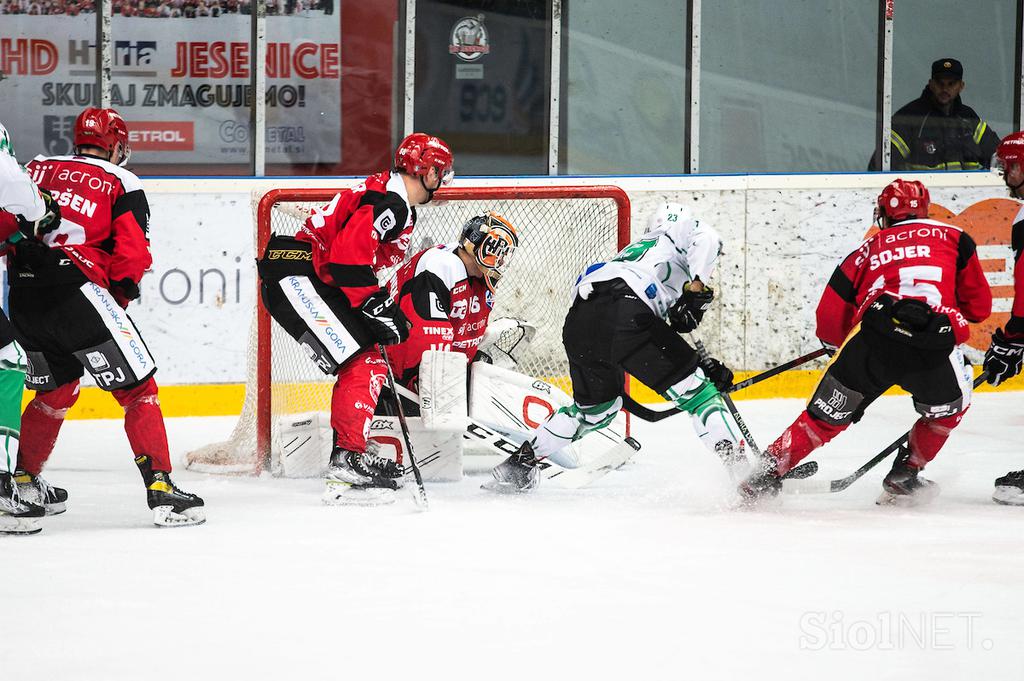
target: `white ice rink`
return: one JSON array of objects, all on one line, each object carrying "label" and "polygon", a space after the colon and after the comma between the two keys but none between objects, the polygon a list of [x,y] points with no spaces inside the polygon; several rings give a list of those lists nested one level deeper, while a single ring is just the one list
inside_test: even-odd
[{"label": "white ice rink", "polygon": [[[783,498],[779,507],[744,512],[728,510],[729,487],[722,466],[701,448],[685,419],[670,419],[635,431],[645,447],[631,464],[582,491],[543,489],[528,497],[495,497],[478,489],[490,461],[475,460],[473,474],[460,483],[429,485],[432,509],[419,514],[406,496],[393,506],[374,509],[322,507],[318,481],[212,477],[180,471],[176,483],[206,498],[209,522],[198,528],[159,529],[151,525],[143,488],[118,421],[68,421],[45,476],[70,491],[69,512],[48,520],[41,536],[0,538],[0,681],[312,679],[780,679],[1018,680],[1024,677],[1024,508],[1002,507],[989,501],[994,477],[1024,466],[1024,394],[983,394],[927,473],[943,487],[941,497],[930,507],[905,510],[874,506],[886,462],[842,494]],[[816,455],[824,478],[843,477],[899,435],[915,418],[907,398],[882,398],[861,422]],[[738,403],[762,447],[768,444],[803,407],[798,399]],[[170,419],[168,426],[176,461],[186,449],[226,436],[233,419]]]}]

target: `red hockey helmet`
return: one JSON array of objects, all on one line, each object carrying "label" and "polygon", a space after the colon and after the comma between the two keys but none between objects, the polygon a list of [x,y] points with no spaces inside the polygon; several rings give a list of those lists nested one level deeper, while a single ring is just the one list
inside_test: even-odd
[{"label": "red hockey helmet", "polygon": [[396,149],[394,163],[395,168],[402,170],[415,177],[425,177],[431,168],[436,168],[442,184],[449,185],[454,176],[453,167],[453,156],[449,146],[440,138],[422,133],[413,133],[405,138]]},{"label": "red hockey helmet", "polygon": [[1006,168],[1013,164],[1024,165],[1024,131],[1020,131],[1009,134],[1001,140],[996,150],[992,163],[992,170],[999,172],[1005,172]]},{"label": "red hockey helmet", "polygon": [[119,153],[118,163],[122,166],[126,164],[131,153],[128,137],[128,131],[125,121],[114,109],[106,109],[91,107],[84,110],[76,119],[74,131],[74,144],[76,149],[82,146],[89,146],[101,148],[110,153],[113,159],[115,151]]},{"label": "red hockey helmet", "polygon": [[876,220],[882,216],[887,217],[890,223],[897,222],[913,218],[923,218],[927,217],[930,200],[929,192],[921,182],[896,179],[884,188],[877,199]]}]

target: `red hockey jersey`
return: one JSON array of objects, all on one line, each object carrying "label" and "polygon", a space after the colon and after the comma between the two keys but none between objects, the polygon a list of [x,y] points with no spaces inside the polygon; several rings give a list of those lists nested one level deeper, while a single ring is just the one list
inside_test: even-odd
[{"label": "red hockey jersey", "polygon": [[969,336],[968,322],[979,322],[990,316],[992,305],[991,291],[982,270],[973,239],[959,228],[931,219],[913,219],[900,222],[879,232],[867,240],[837,267],[826,288],[817,308],[817,335],[824,343],[840,346],[871,303],[884,292],[895,299],[910,298],[924,300],[935,311],[948,316],[953,325],[956,343],[965,342]]},{"label": "red hockey jersey", "polygon": [[[101,159],[88,156],[66,156],[48,157],[38,156],[25,166],[38,186],[49,191],[60,206],[62,218],[58,229],[45,235],[43,241],[52,248],[62,250],[86,279],[106,288],[110,281],[129,279],[137,284],[152,263],[148,237],[149,207],[140,179],[130,171]],[[57,267],[52,275],[24,272],[12,269],[11,285],[54,283],[68,277]]]},{"label": "red hockey jersey", "polygon": [[398,270],[389,283],[389,289],[412,324],[409,339],[387,351],[396,375],[407,385],[415,378],[423,352],[431,349],[461,352],[472,362],[485,333],[494,298],[482,278],[469,277],[464,264],[455,252],[456,245],[440,245],[420,252]]},{"label": "red hockey jersey", "polygon": [[415,222],[415,209],[410,207],[404,182],[398,173],[383,172],[372,176],[355,187],[337,194],[327,206],[313,211],[295,238],[312,244],[313,264],[322,282],[341,288],[353,307],[358,307],[379,287],[375,271],[399,264],[404,258]]}]

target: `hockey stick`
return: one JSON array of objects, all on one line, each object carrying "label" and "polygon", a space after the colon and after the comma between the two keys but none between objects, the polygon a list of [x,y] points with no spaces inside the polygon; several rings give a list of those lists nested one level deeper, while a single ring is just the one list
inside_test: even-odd
[{"label": "hockey stick", "polygon": [[[640,444],[631,437],[619,438],[617,434],[600,431],[601,435],[616,443],[603,454],[583,463],[578,468],[565,468],[547,461],[542,462],[540,469],[542,476],[547,480],[557,480],[558,486],[568,489],[578,489],[586,486],[630,460],[640,448]],[[484,424],[467,416],[467,426],[462,438],[466,441],[479,444],[496,454],[508,456],[516,453],[523,442],[530,438],[527,434],[507,432]],[[401,385],[396,385],[399,395],[413,402],[418,402],[419,398],[417,394]]]},{"label": "hockey stick", "polygon": [[[851,474],[843,478],[826,482],[822,481],[811,481],[798,483],[792,486],[784,485],[784,490],[788,492],[801,493],[832,493],[844,491],[865,474],[894,452],[909,443],[910,432],[909,430]],[[973,382],[973,387],[977,389],[987,378],[987,372],[983,371]]]},{"label": "hockey stick", "polygon": [[[811,352],[772,368],[729,387],[723,394],[742,390],[762,381],[766,380],[821,356],[828,352],[823,348]],[[654,410],[638,403],[628,395],[623,394],[623,408],[628,412],[647,422],[656,422],[671,416],[682,413],[677,407],[672,407],[662,410]]]},{"label": "hockey stick", "polygon": [[[758,461],[763,460],[764,456],[754,440],[748,428],[743,420],[730,396],[724,392],[720,392],[721,397],[732,415],[747,443]],[[701,340],[692,335],[690,336],[702,364],[711,358]]]},{"label": "hockey stick", "polygon": [[408,455],[410,467],[412,468],[417,488],[413,492],[413,497],[416,504],[421,510],[427,510],[429,505],[421,473],[414,455],[409,429],[401,402],[401,397],[397,389],[393,374],[392,368],[383,344],[377,344],[387,370],[387,376],[388,386],[393,395],[403,437]]}]

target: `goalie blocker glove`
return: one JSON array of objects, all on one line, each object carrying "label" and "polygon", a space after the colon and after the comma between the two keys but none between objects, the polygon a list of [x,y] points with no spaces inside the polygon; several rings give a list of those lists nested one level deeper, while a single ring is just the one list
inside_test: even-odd
[{"label": "goalie blocker glove", "polygon": [[713,300],[714,290],[706,286],[698,291],[690,290],[689,283],[684,285],[682,297],[668,310],[668,323],[676,331],[682,333],[690,333],[696,329]]},{"label": "goalie blocker glove", "polygon": [[1014,377],[1021,372],[1024,355],[1024,338],[1007,338],[1002,329],[997,329],[992,337],[991,344],[984,357],[984,369],[988,374],[987,381],[994,386],[998,386],[1004,381]]},{"label": "goalie blocker glove", "polygon": [[369,296],[359,308],[365,319],[368,327],[376,339],[384,345],[393,345],[403,342],[408,338],[410,324],[408,319],[386,290],[382,288]]}]

